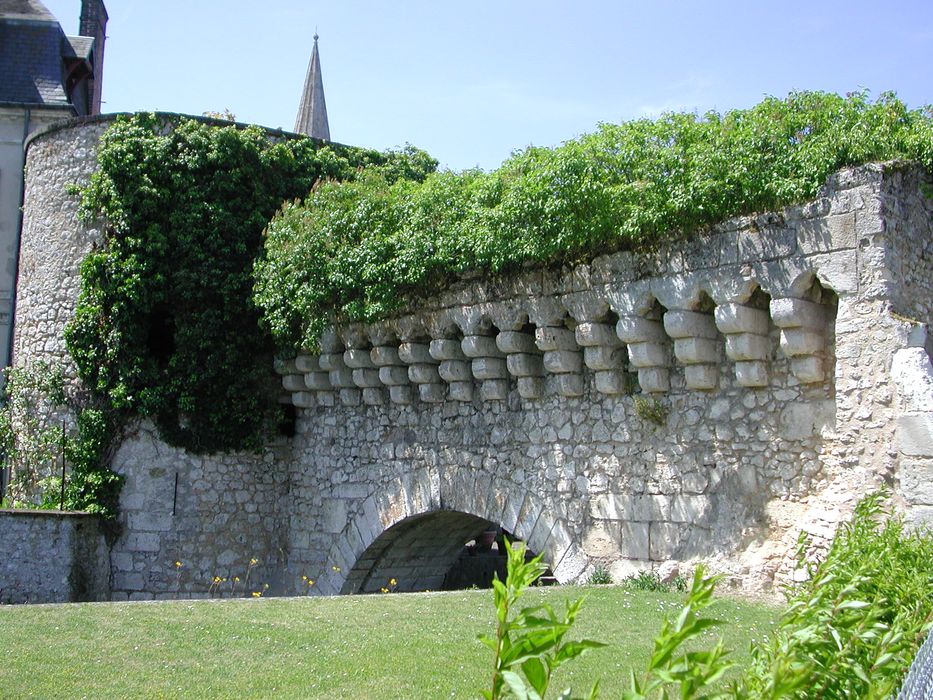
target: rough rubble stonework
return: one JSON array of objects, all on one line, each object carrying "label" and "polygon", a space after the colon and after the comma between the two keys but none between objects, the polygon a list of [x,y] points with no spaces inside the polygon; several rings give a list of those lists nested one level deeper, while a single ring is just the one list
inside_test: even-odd
[{"label": "rough rubble stonework", "polygon": [[[926,175],[912,167],[886,163],[845,170],[832,177],[815,201],[776,213],[730,220],[706,234],[645,253],[610,254],[568,271],[531,271],[509,279],[472,278],[433,298],[413,301],[409,314],[380,324],[337,329],[322,339],[319,355],[301,355],[278,366],[288,398],[298,409],[296,437],[271,444],[263,454],[192,456],[162,443],[147,424],[136,426],[117,453],[113,467],[128,477],[121,498],[122,534],[110,553],[114,598],[206,595],[213,576],[242,578],[254,557],[250,587],[268,583],[270,593],[306,593],[302,575],[316,580],[312,593],[376,591],[393,577],[401,590],[437,588],[465,543],[490,526],[500,526],[545,554],[558,581],[576,580],[601,563],[618,578],[641,568],[670,569],[695,559],[709,560],[739,590],[761,593],[794,576],[792,553],[800,530],[811,533],[817,552],[866,491],[890,483],[905,515],[916,522],[933,523],[933,374],[926,328],[933,306],[933,207],[920,190]],[[39,137],[30,145],[22,276],[16,323],[16,362],[62,354],[61,330],[74,307],[78,263],[97,237],[74,220],[75,202],[61,186],[88,177],[101,125],[68,128]]]},{"label": "rough rubble stonework", "polygon": [[109,569],[109,555],[105,537],[97,517],[81,513],[67,513],[21,510],[0,510],[0,525],[6,541],[0,563],[0,603],[46,603],[108,600],[110,596]]}]

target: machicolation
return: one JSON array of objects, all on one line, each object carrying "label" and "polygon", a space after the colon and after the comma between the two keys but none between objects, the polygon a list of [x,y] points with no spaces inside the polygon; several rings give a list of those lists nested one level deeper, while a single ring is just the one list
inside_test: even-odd
[{"label": "machicolation", "polygon": [[[929,176],[917,167],[888,162],[849,169],[832,176],[816,200],[772,213],[726,221],[700,237],[641,253],[617,252],[567,270],[531,270],[507,277],[467,279],[385,322],[336,328],[321,338],[319,354],[301,354],[277,367],[295,416],[295,435],[281,438],[259,454],[194,455],[164,444],[147,422],[138,424],[114,455],[113,469],[126,477],[120,504],[120,535],[109,551],[110,587],[94,595],[116,599],[206,595],[213,576],[234,576],[257,558],[256,577],[280,595],[301,591],[302,576],[313,577],[321,594],[373,591],[395,578],[400,590],[441,589],[467,541],[500,527],[544,554],[558,582],[576,581],[600,565],[620,575],[703,559],[727,574],[735,589],[763,593],[795,575],[791,554],[801,530],[824,544],[861,495],[886,483],[911,521],[933,523],[933,373],[927,329],[933,307],[933,203],[922,193]],[[76,218],[77,203],[64,185],[88,180],[105,121],[63,127],[33,139],[29,147],[14,360],[67,359],[61,334],[74,309],[80,263],[99,236]]]}]

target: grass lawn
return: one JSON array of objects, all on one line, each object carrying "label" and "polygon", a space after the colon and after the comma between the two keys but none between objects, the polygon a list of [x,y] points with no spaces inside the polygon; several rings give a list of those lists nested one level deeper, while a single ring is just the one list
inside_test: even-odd
[{"label": "grass lawn", "polygon": [[[493,631],[492,591],[309,598],[10,606],[0,607],[0,696],[14,698],[425,698],[476,698],[489,683],[492,653],[475,638]],[[559,670],[553,682],[554,692],[570,685],[580,694],[599,677],[605,698],[615,697],[626,682],[629,667],[643,669],[661,620],[679,610],[684,595],[633,592],[617,587],[559,587],[529,591],[524,604],[545,600],[561,609],[565,599],[587,593],[587,600],[570,638],[590,637],[609,644]],[[763,637],[779,613],[778,608],[721,598],[710,613],[728,624],[719,630],[740,663],[747,657],[748,642]]]}]

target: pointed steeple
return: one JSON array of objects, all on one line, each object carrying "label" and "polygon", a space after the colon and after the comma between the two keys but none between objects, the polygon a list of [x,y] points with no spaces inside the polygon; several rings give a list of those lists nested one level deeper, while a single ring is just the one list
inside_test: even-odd
[{"label": "pointed steeple", "polygon": [[295,132],[304,134],[327,141],[331,140],[330,136],[323,85],[318,48],[318,36],[315,32],[312,53],[308,68],[304,89],[297,116],[295,128]]}]

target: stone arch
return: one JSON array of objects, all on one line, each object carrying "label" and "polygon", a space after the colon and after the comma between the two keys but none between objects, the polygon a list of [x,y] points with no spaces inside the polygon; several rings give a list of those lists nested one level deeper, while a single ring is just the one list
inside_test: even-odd
[{"label": "stone arch", "polygon": [[[588,565],[588,558],[574,542],[567,526],[537,493],[485,472],[464,467],[451,466],[443,469],[422,468],[403,475],[365,499],[350,517],[331,548],[318,587],[322,594],[353,593],[379,589],[389,577],[399,579],[399,590],[423,590],[439,588],[445,573],[453,564],[465,544],[493,525],[527,543],[530,551],[543,554],[556,580],[562,583],[574,581]],[[410,578],[403,583],[402,578],[391,573],[404,557],[409,557],[408,571]]]}]

